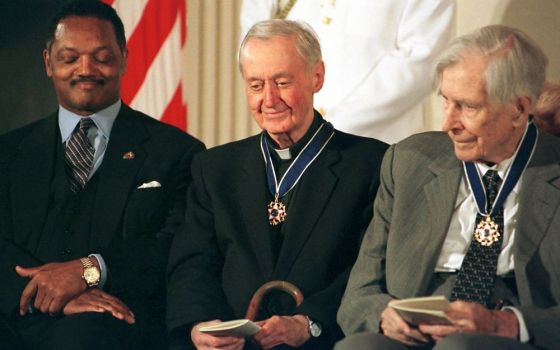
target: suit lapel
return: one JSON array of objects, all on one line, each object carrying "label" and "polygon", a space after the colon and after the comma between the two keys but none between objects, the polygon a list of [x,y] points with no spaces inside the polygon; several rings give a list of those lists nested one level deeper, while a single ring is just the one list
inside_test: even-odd
[{"label": "suit lapel", "polygon": [[533,156],[524,174],[519,203],[518,224],[515,240],[515,269],[524,269],[528,261],[535,253],[541,241],[548,231],[556,229],[551,227],[551,223],[560,204],[560,166],[558,160],[560,156],[560,150],[556,142],[550,142],[550,136],[539,134],[538,143]]},{"label": "suit lapel", "polygon": [[[284,241],[281,248],[275,270],[275,278],[285,279],[290,272],[297,258],[313,230],[317,225],[325,208],[328,204],[333,191],[337,182],[338,178],[333,169],[334,165],[339,162],[340,158],[339,152],[333,144],[336,142],[336,136],[308,169],[298,184],[295,189],[297,198],[293,198],[290,203],[290,207],[287,208],[288,218],[286,224]],[[347,171],[347,169],[343,169],[340,171]]]},{"label": "suit lapel", "polygon": [[266,182],[266,171],[263,156],[260,150],[259,141],[260,137],[254,137],[246,153],[243,166],[243,175],[240,179],[238,184],[239,188],[239,203],[248,236],[252,247],[251,251],[255,254],[264,279],[268,279],[272,273],[274,265],[274,257],[272,244],[269,233],[270,229],[267,217],[266,206],[273,196],[268,193]]},{"label": "suit lapel", "polygon": [[[120,112],[114,123],[102,164],[99,169],[99,182],[97,191],[91,240],[91,246],[106,246],[114,236],[115,232],[119,227],[128,196],[135,183],[137,173],[143,164],[147,155],[143,145],[149,139],[149,134],[139,119],[134,117],[134,112],[128,107],[123,104]],[[122,157],[129,152],[133,152],[133,157]]]},{"label": "suit lapel", "polygon": [[53,176],[57,144],[60,140],[57,114],[55,113],[43,122],[37,125],[35,129],[20,142],[20,153],[14,163],[11,179],[13,186],[13,193],[18,195],[12,196],[13,213],[20,216],[14,218],[16,223],[32,223],[31,230],[36,231],[41,230],[47,211],[49,199],[51,181]]},{"label": "suit lapel", "polygon": [[429,167],[434,176],[433,180],[427,183],[424,187],[424,191],[428,209],[427,220],[431,221],[429,225],[424,225],[425,229],[419,229],[416,227],[411,227],[415,232],[416,237],[411,244],[417,244],[422,241],[422,247],[423,263],[412,267],[413,273],[410,274],[411,278],[406,284],[413,293],[424,292],[428,287],[444,241],[446,237],[457,198],[459,186],[462,176],[462,169],[461,164],[454,156],[454,152],[446,152],[447,156],[441,156],[434,161]]}]

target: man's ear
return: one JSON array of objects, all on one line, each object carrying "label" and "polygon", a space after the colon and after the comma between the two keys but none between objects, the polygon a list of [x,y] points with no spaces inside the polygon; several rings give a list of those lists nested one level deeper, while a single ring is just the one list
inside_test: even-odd
[{"label": "man's ear", "polygon": [[528,119],[528,117],[531,112],[532,102],[532,98],[528,96],[523,96],[517,98],[515,102],[516,113],[514,116],[514,122],[518,123],[520,126],[525,124]]},{"label": "man's ear", "polygon": [[325,62],[321,61],[317,63],[313,69],[313,82],[314,92],[316,93],[321,90],[322,87],[324,83],[325,73],[325,68],[324,63]]},{"label": "man's ear", "polygon": [[127,67],[128,51],[126,47],[123,50],[123,57],[122,70],[122,74],[126,73]]},{"label": "man's ear", "polygon": [[43,57],[45,68],[46,73],[48,77],[52,77],[53,72],[52,72],[50,56],[49,51],[46,49],[44,49],[43,52]]}]

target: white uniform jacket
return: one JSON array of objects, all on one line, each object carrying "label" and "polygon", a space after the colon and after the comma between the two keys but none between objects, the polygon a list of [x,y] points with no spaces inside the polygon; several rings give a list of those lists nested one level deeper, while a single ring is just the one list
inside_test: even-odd
[{"label": "white uniform jacket", "polygon": [[[315,97],[315,106],[337,129],[359,135],[377,138],[389,143],[394,143],[414,133],[425,130],[421,103],[431,90],[433,62],[450,37],[455,5],[454,0],[297,0],[286,19],[305,21],[311,25],[320,38],[326,69],[326,79],[323,88]],[[241,12],[242,35],[256,22],[271,18],[276,10],[278,0],[243,0]]]}]

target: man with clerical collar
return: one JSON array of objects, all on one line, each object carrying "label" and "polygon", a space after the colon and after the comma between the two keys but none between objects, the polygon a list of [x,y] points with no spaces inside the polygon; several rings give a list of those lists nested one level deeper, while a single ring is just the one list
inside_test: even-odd
[{"label": "man with clerical collar", "polygon": [[[532,122],[531,113],[544,84],[547,60],[541,49],[520,30],[504,26],[487,26],[455,40],[437,61],[436,82],[444,107],[443,132],[430,132],[413,136],[391,147],[385,156],[382,167],[380,188],[375,202],[373,219],[364,237],[359,256],[353,268],[338,315],[338,321],[347,336],[335,349],[404,349],[417,347],[424,349],[554,349],[560,344],[560,275],[558,271],[560,264],[560,211],[560,139],[538,132]],[[408,318],[387,304],[392,300],[426,296],[443,295],[451,301],[445,313],[447,320],[428,321]]]},{"label": "man with clerical collar", "polygon": [[[351,266],[357,255],[362,235],[371,217],[373,200],[378,186],[378,169],[387,145],[377,140],[350,135],[337,131],[313,109],[313,95],[322,88],[325,71],[318,40],[308,25],[290,21],[270,20],[255,24],[242,42],[239,57],[240,70],[244,80],[248,102],[253,116],[264,132],[243,140],[213,148],[193,160],[193,182],[187,197],[186,230],[174,238],[168,269],[168,326],[172,348],[225,349],[244,349],[255,345],[265,348],[330,349],[343,334],[336,323],[336,314]],[[297,307],[289,294],[274,290],[263,298],[255,320],[262,329],[249,339],[237,336],[215,336],[199,331],[204,326],[245,317],[252,295],[264,284],[274,280],[287,281],[299,288],[305,298]]]},{"label": "man with clerical collar", "polygon": [[[165,269],[171,237],[183,224],[186,192],[190,179],[190,163],[193,156],[205,148],[202,143],[178,129],[164,124],[125,105],[120,99],[121,81],[126,69],[127,52],[123,24],[113,8],[100,1],[74,1],[61,8],[51,22],[43,55],[47,75],[52,79],[59,103],[59,110],[46,118],[0,137],[0,307],[1,348],[60,349],[166,349],[165,309]],[[11,342],[6,340],[9,328]]]}]

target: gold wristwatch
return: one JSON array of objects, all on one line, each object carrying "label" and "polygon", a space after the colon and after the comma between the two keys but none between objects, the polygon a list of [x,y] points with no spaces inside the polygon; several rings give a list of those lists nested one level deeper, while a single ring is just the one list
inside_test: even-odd
[{"label": "gold wristwatch", "polygon": [[99,284],[100,278],[100,272],[98,268],[94,265],[89,257],[79,259],[83,267],[83,273],[82,277],[85,282],[89,288],[95,287]]}]

